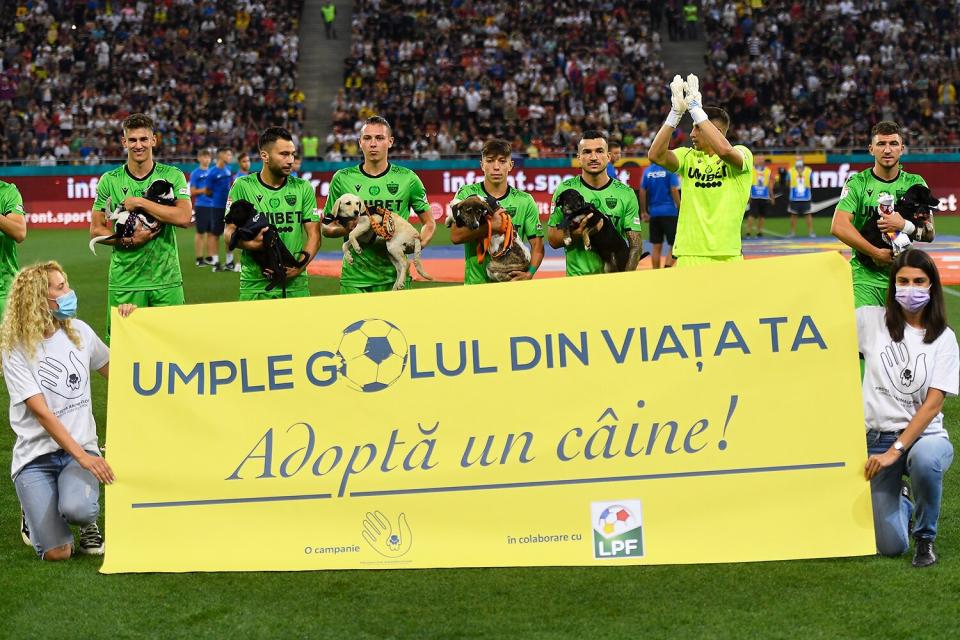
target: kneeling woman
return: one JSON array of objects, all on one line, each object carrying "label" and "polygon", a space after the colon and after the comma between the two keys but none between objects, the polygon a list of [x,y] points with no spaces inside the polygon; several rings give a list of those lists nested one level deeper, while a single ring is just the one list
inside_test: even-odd
[{"label": "kneeling woman", "polygon": [[[0,335],[0,358],[10,398],[9,421],[16,435],[12,459],[12,476],[29,530],[30,541],[44,560],[62,560],[71,557],[74,539],[69,524],[80,524],[80,552],[103,554],[103,540],[96,523],[99,512],[99,482],[111,483],[115,476],[99,452],[91,399],[90,374],[94,370],[107,377],[109,350],[88,325],[76,319],[77,296],[69,287],[64,271],[55,261],[23,268],[12,281]],[[123,305],[121,315],[129,315],[134,305]]]},{"label": "kneeling woman", "polygon": [[[911,534],[916,543],[913,565],[920,568],[937,562],[933,544],[936,535],[941,503],[943,476],[953,461],[953,449],[943,424],[942,406],[946,395],[957,396],[960,380],[960,359],[956,334],[947,326],[943,291],[936,266],[928,254],[914,248],[899,255],[892,265],[885,307],[862,307],[857,310],[859,346],[865,360],[863,391],[868,453],[865,474],[870,481],[878,552],[891,557],[905,553],[909,548]],[[904,480],[904,476],[909,476],[913,502]],[[913,515],[913,529],[908,530]]]}]

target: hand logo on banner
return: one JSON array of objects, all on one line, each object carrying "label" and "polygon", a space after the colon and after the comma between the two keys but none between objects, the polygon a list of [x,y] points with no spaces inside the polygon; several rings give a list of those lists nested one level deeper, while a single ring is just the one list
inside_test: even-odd
[{"label": "hand logo on banner", "polygon": [[367,512],[366,517],[363,522],[364,530],[362,534],[365,541],[378,553],[389,558],[397,558],[406,554],[412,546],[412,535],[404,512],[400,514],[397,521],[397,532],[395,533],[388,519],[379,511]]},{"label": "hand logo on banner", "polygon": [[893,386],[903,393],[911,394],[921,389],[926,381],[927,371],[925,363],[925,354],[920,354],[911,368],[910,363],[910,355],[905,344],[901,343],[892,343],[884,348],[880,355],[885,370]]}]

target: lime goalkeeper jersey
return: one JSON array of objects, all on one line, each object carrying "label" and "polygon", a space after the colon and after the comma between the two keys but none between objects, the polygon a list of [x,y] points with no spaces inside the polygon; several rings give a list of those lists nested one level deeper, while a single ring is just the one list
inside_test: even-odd
[{"label": "lime goalkeeper jersey", "polygon": [[[428,211],[430,206],[426,199],[425,189],[419,177],[412,170],[388,163],[387,169],[381,175],[373,176],[364,172],[361,165],[338,170],[333,176],[324,209],[324,223],[333,222],[332,212],[334,204],[339,197],[347,193],[354,193],[368,206],[380,206],[409,221],[411,209],[418,214]],[[394,283],[397,277],[396,270],[390,260],[383,242],[374,242],[359,254],[352,253],[353,263],[342,262],[341,285],[357,288],[363,288]]]},{"label": "lime goalkeeper jersey", "polygon": [[[320,221],[314,188],[310,182],[289,175],[280,187],[272,187],[262,182],[259,172],[238,178],[231,187],[226,205],[227,213],[234,201],[244,200],[250,203],[276,227],[279,237],[294,256],[304,249],[308,237],[303,224]],[[257,293],[265,290],[269,282],[262,274],[260,268],[247,251],[243,251],[241,258],[240,293]],[[287,291],[300,291],[308,289],[307,275],[305,271],[286,283]]]},{"label": "lime goalkeeper jersey", "polygon": [[[509,186],[507,191],[502,198],[497,199],[498,204],[510,214],[512,222],[520,240],[528,244],[531,237],[543,237],[544,233],[539,216],[539,210],[535,201],[531,195]],[[464,280],[465,284],[483,284],[491,281],[487,276],[485,266],[479,263],[477,252],[477,241],[469,241],[464,243],[465,259],[465,267]],[[459,189],[455,197],[456,200],[463,200],[471,196],[478,196],[485,199],[489,197],[482,182],[463,186]]]},{"label": "lime goalkeeper jersey", "polygon": [[[583,182],[580,175],[561,182],[552,198],[554,208],[549,220],[549,227],[557,227],[563,219],[562,211],[557,205],[558,197],[565,191],[573,189],[579,192],[585,200],[610,217],[616,231],[626,240],[628,230],[638,232],[642,230],[637,197],[633,189],[619,180],[611,179],[603,188],[593,188]],[[567,276],[574,276],[603,273],[604,266],[599,254],[585,248],[581,240],[574,240],[569,246],[565,246],[566,270]]]},{"label": "lime goalkeeper jersey", "polygon": [[[113,291],[140,291],[161,289],[183,285],[175,232],[173,225],[164,225],[157,236],[142,246],[132,249],[113,248],[109,271],[109,289]],[[179,200],[190,200],[190,192],[183,172],[176,167],[155,162],[151,173],[140,179],[133,177],[125,164],[106,173],[99,179],[93,210],[107,212],[105,208],[108,197],[114,210],[128,197],[143,197],[150,185],[157,180],[166,180],[172,184],[175,197]]]},{"label": "lime goalkeeper jersey", "polygon": [[[841,193],[841,199],[837,206],[838,210],[853,213],[853,226],[861,232],[867,224],[875,224],[879,217],[877,200],[884,193],[894,196],[894,208],[909,188],[917,183],[926,186],[924,179],[918,175],[909,173],[901,169],[896,178],[888,181],[877,177],[871,168],[857,173],[849,178]],[[872,284],[885,289],[888,283],[889,266],[879,266],[869,259],[862,262],[857,259],[852,259],[851,266],[855,282]]]},{"label": "lime goalkeeper jersey", "polygon": [[741,225],[753,182],[753,156],[751,151],[742,145],[734,146],[744,157],[743,165],[739,167],[727,163],[715,154],[711,155],[689,147],[672,150],[679,160],[679,167],[676,172],[680,176],[682,195],[673,254],[677,256],[738,256],[742,254],[741,239]]},{"label": "lime goalkeeper jersey", "polygon": [[[9,286],[19,267],[18,263],[17,244],[15,240],[4,233],[0,233],[0,298],[5,298],[9,291]],[[0,180],[0,215],[15,216],[25,216],[22,197],[16,186]]]}]

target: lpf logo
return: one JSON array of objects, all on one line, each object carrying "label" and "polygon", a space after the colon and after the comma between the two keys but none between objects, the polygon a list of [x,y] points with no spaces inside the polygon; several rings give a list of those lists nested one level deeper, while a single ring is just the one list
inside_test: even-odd
[{"label": "lpf logo", "polygon": [[593,529],[594,555],[595,559],[640,557],[644,555],[642,528],[642,509],[640,500],[624,500],[615,502],[593,502],[591,508]]}]

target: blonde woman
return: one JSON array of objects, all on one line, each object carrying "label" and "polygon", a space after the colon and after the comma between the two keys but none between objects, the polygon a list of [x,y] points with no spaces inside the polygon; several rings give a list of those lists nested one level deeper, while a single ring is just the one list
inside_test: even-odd
[{"label": "blonde woman", "polygon": [[[99,482],[111,483],[115,476],[98,449],[90,386],[90,372],[95,370],[107,378],[109,350],[86,323],[76,319],[77,299],[60,264],[51,261],[21,269],[12,282],[0,332],[0,359],[10,398],[9,420],[17,437],[14,445],[11,473],[29,531],[29,539],[41,558],[48,561],[65,560],[72,556],[74,539],[69,524],[80,525],[79,552],[90,554],[103,554],[103,539],[96,522],[99,514]],[[120,305],[121,317],[133,312],[134,305]]]}]

